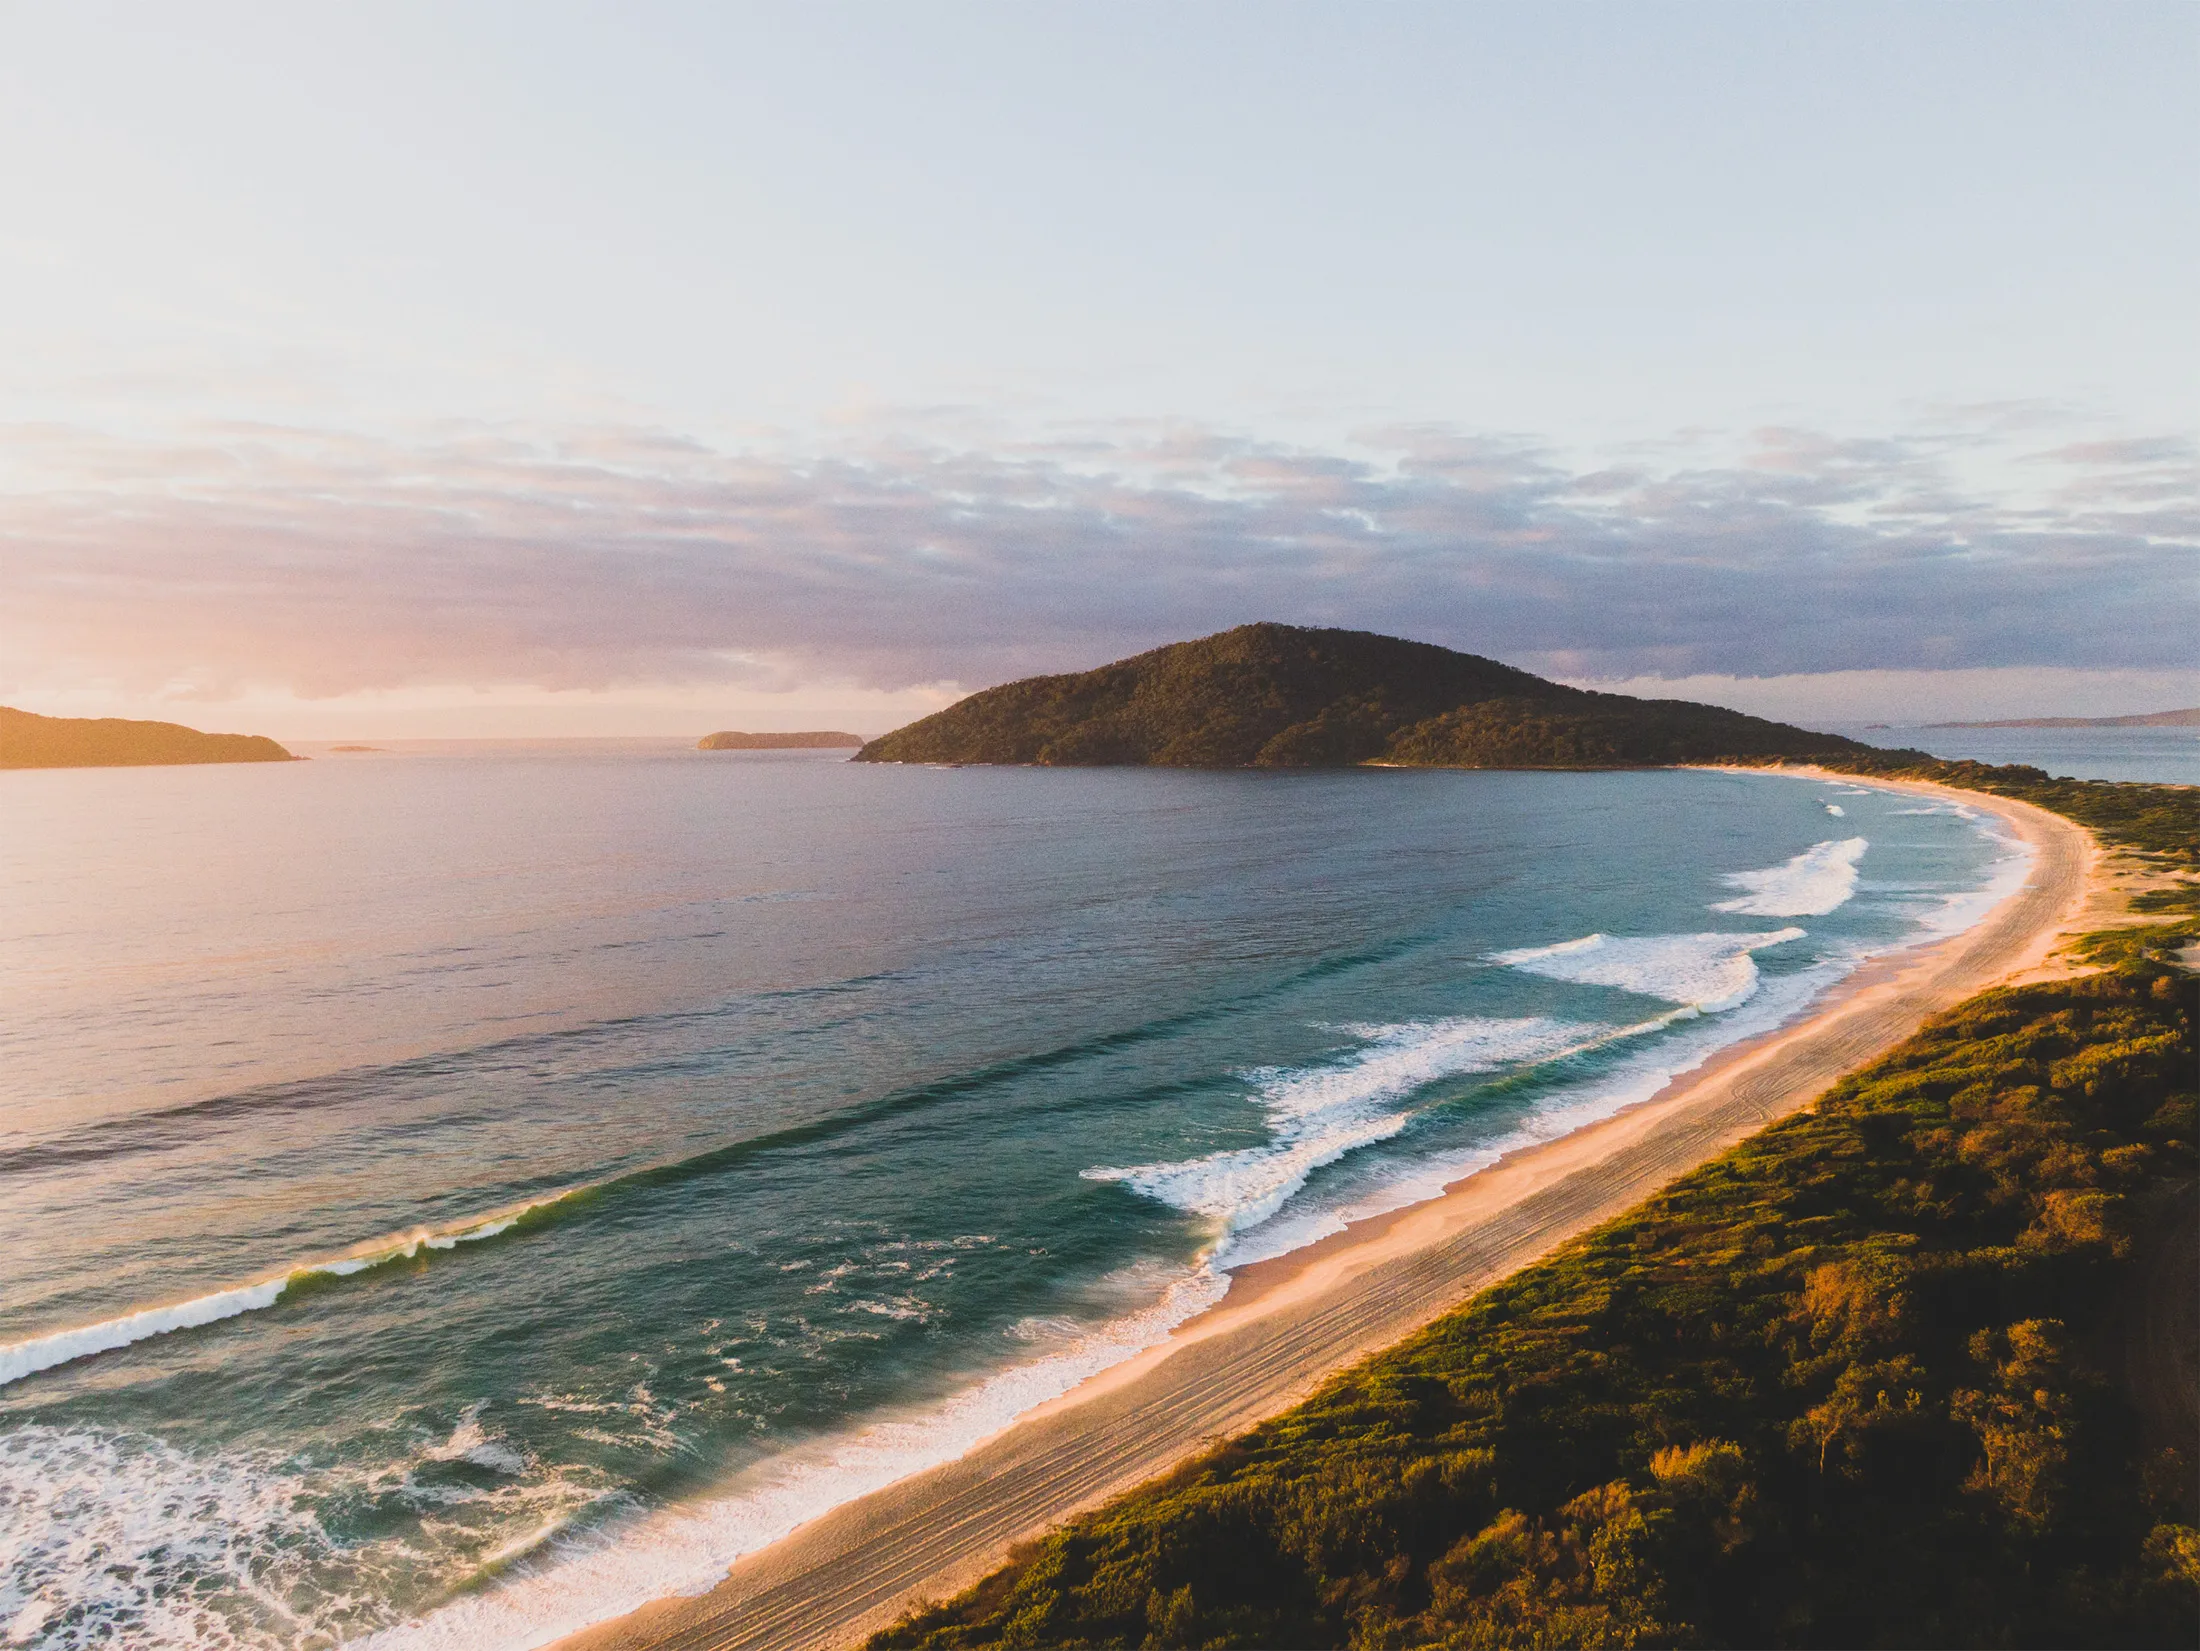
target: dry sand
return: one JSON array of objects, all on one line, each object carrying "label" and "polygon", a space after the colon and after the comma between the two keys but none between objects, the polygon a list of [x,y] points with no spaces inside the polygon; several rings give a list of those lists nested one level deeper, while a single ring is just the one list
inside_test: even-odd
[{"label": "dry sand", "polygon": [[2001,816],[2037,853],[2028,882],[1961,935],[1879,959],[1849,978],[1804,1020],[1729,1049],[1641,1104],[1561,1138],[1520,1150],[1420,1205],[1358,1223],[1315,1246],[1238,1271],[1226,1298],[1158,1346],[1031,1413],[959,1458],[833,1510],[738,1563],[708,1595],[662,1601],[559,1642],[558,1651],[720,1651],[848,1645],[892,1621],[915,1601],[955,1593],[1000,1564],[1009,1547],[1300,1401],[1333,1373],[1442,1315],[1473,1293],[1629,1207],[1774,1119],[1803,1107],[1839,1077],[1908,1037],[1930,1016],[1996,983],[2059,971],[2054,944],[2083,913],[2096,912],[2101,851],[2087,832],[2057,816],[2018,802],[1916,782],[1872,781],[1873,786],[1932,794]]}]

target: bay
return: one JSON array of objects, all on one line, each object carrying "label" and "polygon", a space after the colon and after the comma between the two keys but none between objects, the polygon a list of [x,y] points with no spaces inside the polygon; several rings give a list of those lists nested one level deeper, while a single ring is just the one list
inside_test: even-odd
[{"label": "bay", "polygon": [[836,753],[699,753],[662,741],[418,746],[286,766],[7,774],[0,855],[0,1255],[0,1625],[24,1644],[519,1644],[709,1573],[794,1520],[961,1446],[1215,1300],[1231,1267],[1436,1190],[1507,1147],[1623,1106],[1724,1044],[1792,1017],[1866,955],[1961,927],[2023,868],[1983,816],[1889,791],[1771,775],[923,769],[849,764]]}]

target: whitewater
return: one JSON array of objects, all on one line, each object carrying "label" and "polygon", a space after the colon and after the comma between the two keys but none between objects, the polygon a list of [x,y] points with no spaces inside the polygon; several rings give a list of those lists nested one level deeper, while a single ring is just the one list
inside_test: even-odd
[{"label": "whitewater", "polygon": [[[882,770],[803,755],[703,762],[665,747],[587,753],[429,750],[243,778],[156,771],[137,800],[99,783],[50,788],[8,872],[10,977],[33,983],[0,1065],[0,1239],[20,1262],[0,1284],[0,1631],[5,1643],[527,1645],[663,1592],[704,1587],[732,1560],[840,1502],[957,1453],[1204,1311],[1237,1268],[1434,1192],[1509,1150],[1628,1106],[1735,1041],[1782,1023],[1869,956],[1961,927],[2024,867],[1988,821],[1866,788],[1764,776],[1367,773],[1287,776]],[[134,857],[132,808],[162,820],[207,873],[182,885]]]}]

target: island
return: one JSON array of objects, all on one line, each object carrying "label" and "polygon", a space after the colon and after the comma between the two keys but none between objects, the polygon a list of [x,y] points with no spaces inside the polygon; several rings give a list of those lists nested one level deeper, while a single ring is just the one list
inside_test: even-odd
[{"label": "island", "polygon": [[708,751],[860,748],[866,743],[860,735],[837,731],[765,732],[720,731],[708,735],[698,742],[697,749]]},{"label": "island", "polygon": [[17,769],[302,761],[271,738],[256,735],[212,734],[169,722],[107,718],[65,718],[0,707],[0,769]]},{"label": "island", "polygon": [[858,761],[962,764],[1139,765],[1203,768],[1301,768],[1367,765],[1534,769],[1621,768],[1718,761],[1852,757],[1872,750],[1854,741],[1695,702],[1647,699],[1575,688],[1482,657],[1369,632],[1258,623],[1157,649],[1082,673],[1034,677],[985,690],[861,747]]},{"label": "island", "polygon": [[1925,726],[1940,729],[2045,728],[2050,729],[2107,728],[2200,727],[2200,706],[2153,713],[2090,718],[2076,717],[2049,717],[1980,721],[1934,723]]}]

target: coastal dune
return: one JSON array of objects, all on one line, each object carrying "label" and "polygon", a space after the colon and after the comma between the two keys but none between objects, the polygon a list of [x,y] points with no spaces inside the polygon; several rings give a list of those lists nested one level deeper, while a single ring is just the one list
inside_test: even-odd
[{"label": "coastal dune", "polygon": [[917,1600],[954,1593],[998,1566],[1011,1546],[1302,1400],[1334,1372],[1427,1324],[1481,1289],[1631,1206],[1773,1120],[1805,1106],[1835,1080],[1910,1036],[1927,1018],[1985,988],[2047,966],[2056,941],[2083,909],[2100,855],[2089,833],[2029,804],[1918,782],[1874,780],[1874,786],[1929,794],[2001,817],[2035,854],[2029,879],[1974,926],[1948,939],[1881,958],[1853,975],[1804,1020],[1728,1050],[1640,1105],[1563,1137],[1522,1149],[1425,1203],[1358,1223],[1314,1246],[1237,1271],[1226,1298],[1157,1347],[1092,1379],[958,1458],[842,1506],[738,1562],[709,1594],[660,1602],[560,1641],[560,1651],[693,1651],[845,1645],[890,1622]]}]

